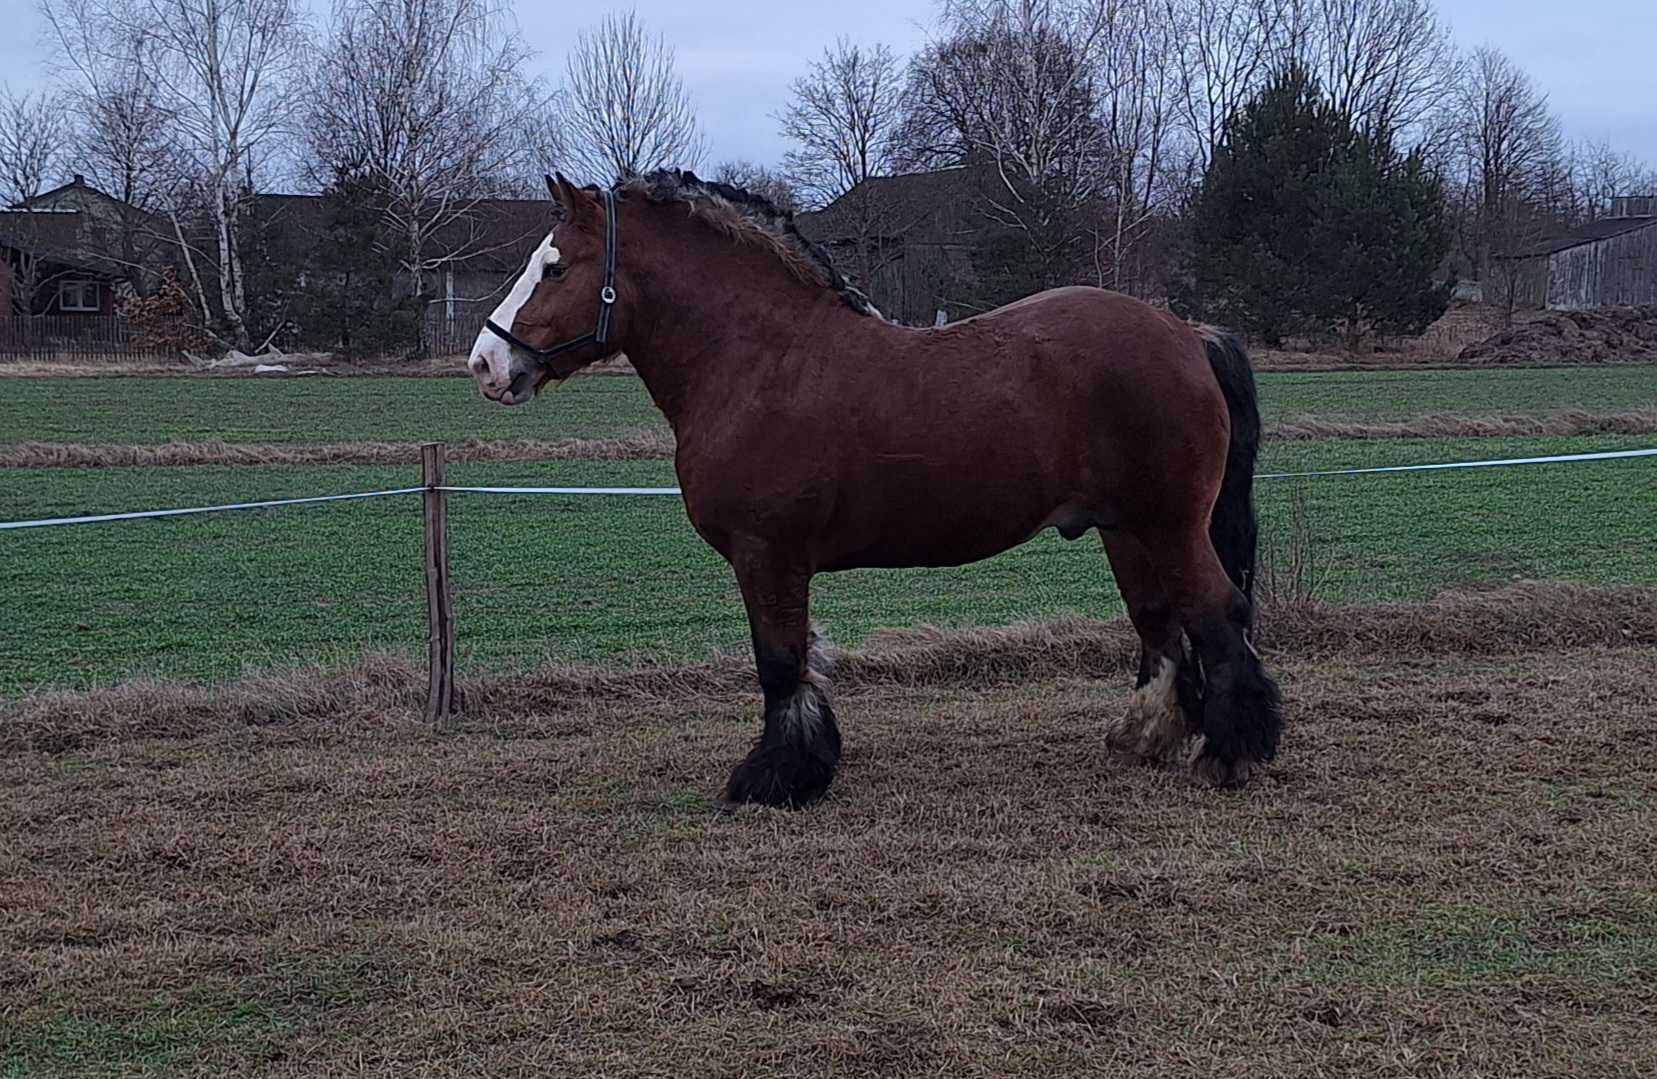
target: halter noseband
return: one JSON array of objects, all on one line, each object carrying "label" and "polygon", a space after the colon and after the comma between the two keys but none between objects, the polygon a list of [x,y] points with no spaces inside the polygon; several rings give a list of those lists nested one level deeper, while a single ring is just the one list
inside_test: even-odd
[{"label": "halter noseband", "polygon": [[[599,295],[600,305],[595,328],[592,332],[548,348],[537,348],[526,343],[491,319],[486,319],[484,327],[513,347],[529,353],[543,360],[594,343],[602,350],[607,344],[610,328],[611,314],[617,298],[614,287],[616,266],[617,228],[615,195],[613,189],[605,188],[603,192],[606,215],[604,284]],[[568,377],[554,372],[552,378],[556,381]]]}]

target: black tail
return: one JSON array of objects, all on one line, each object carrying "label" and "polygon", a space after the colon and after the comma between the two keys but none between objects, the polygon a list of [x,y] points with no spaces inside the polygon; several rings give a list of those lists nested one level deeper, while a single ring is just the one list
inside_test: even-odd
[{"label": "black tail", "polygon": [[1261,425],[1255,381],[1249,359],[1240,341],[1232,335],[1203,329],[1207,356],[1227,402],[1231,424],[1230,443],[1224,477],[1211,520],[1210,539],[1228,575],[1251,602],[1257,555],[1257,523],[1252,500],[1254,472],[1261,436]]}]

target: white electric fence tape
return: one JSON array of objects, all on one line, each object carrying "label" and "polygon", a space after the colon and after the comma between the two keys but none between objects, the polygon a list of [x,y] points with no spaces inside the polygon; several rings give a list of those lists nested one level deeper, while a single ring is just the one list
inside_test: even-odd
[{"label": "white electric fence tape", "polygon": [[679,496],[682,490],[677,487],[644,488],[640,487],[491,487],[469,486],[438,486],[436,490],[448,492],[512,495],[566,495],[573,496],[596,495],[623,496]]},{"label": "white electric fence tape", "polygon": [[418,493],[426,488],[417,487],[321,496],[315,496],[210,506],[117,513],[87,516],[5,522],[0,522],[0,530],[7,530],[178,516],[314,503],[357,500]]},{"label": "white electric fence tape", "polygon": [[1283,479],[1385,473],[1479,468],[1621,459],[1657,456],[1657,448],[1536,457],[1411,465],[1371,467],[1365,468],[1279,473],[1256,474],[1256,480]]},{"label": "white electric fence tape", "polygon": [[[6,522],[0,522],[0,531],[56,526],[167,517],[304,504],[356,500],[421,493],[428,488],[417,486],[397,489],[197,507]],[[1256,474],[1256,480],[1271,480],[1483,468],[1657,457],[1657,448],[1461,462]],[[677,496],[682,493],[678,487],[508,487],[443,485],[431,489],[447,492],[508,495],[606,496]]]}]

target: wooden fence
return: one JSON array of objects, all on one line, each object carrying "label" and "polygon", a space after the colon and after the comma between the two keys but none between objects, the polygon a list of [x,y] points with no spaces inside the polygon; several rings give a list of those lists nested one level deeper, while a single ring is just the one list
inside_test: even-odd
[{"label": "wooden fence", "polygon": [[463,354],[470,350],[482,325],[482,318],[475,321],[458,319],[429,319],[427,323],[427,342],[426,351],[429,356],[439,357]]},{"label": "wooden fence", "polygon": [[425,315],[425,333],[427,353],[432,356],[447,356],[469,352],[483,324],[499,303],[495,299],[483,300],[458,299],[451,301],[434,301],[427,307]]},{"label": "wooden fence", "polygon": [[[448,499],[449,494],[519,496],[681,497],[678,487],[511,487],[448,485],[446,471],[447,455],[444,443],[425,443],[420,450],[421,476],[418,486],[208,506],[172,508],[17,521],[0,521],[0,533],[16,530],[73,526],[126,520],[171,518],[305,504],[352,502],[385,497],[423,496],[424,576],[428,622],[428,684],[425,714],[432,723],[443,724],[461,712],[465,704],[456,680],[456,618],[449,558]],[[1326,477],[1437,472],[1612,460],[1657,459],[1657,447],[1586,453],[1255,474],[1255,480],[1301,480]]]},{"label": "wooden fence", "polygon": [[50,315],[42,316],[0,318],[0,359],[174,359],[180,354],[176,348],[158,343],[176,336],[162,328],[161,332],[134,327],[128,320],[119,316],[87,315]]},{"label": "wooden fence", "polygon": [[[171,342],[179,336],[165,327],[148,329],[138,328],[120,316],[52,316],[0,318],[0,360],[174,360],[182,356],[182,350]],[[468,353],[488,312],[458,311],[447,317],[440,308],[426,319],[426,355],[443,356]],[[412,335],[404,345],[387,350],[388,357],[401,358],[409,356],[415,344]]]}]

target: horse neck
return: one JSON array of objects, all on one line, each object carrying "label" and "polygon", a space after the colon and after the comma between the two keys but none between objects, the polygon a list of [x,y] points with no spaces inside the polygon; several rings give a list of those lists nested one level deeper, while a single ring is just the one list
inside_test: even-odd
[{"label": "horse neck", "polygon": [[659,408],[680,436],[698,417],[727,408],[734,384],[759,361],[785,358],[797,337],[832,332],[829,325],[838,318],[860,319],[833,290],[801,281],[771,253],[712,234],[698,223],[682,221],[676,224],[702,233],[681,243],[654,245],[655,251],[672,251],[674,258],[631,255],[634,264],[624,266],[637,283],[643,320],[625,341],[624,350]]}]

